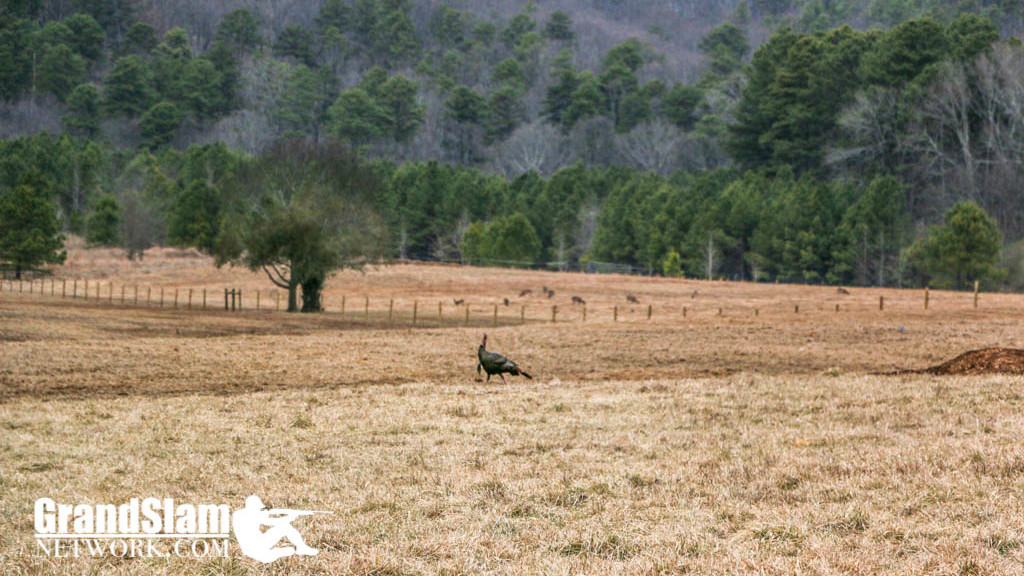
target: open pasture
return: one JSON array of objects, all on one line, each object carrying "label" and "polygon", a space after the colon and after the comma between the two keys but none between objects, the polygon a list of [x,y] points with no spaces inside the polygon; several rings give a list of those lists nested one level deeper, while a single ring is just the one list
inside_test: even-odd
[{"label": "open pasture", "polygon": [[[1019,376],[879,376],[879,372],[932,365],[969,349],[996,346],[1024,348],[1024,297],[983,293],[975,310],[972,294],[934,291],[927,311],[920,291],[790,286],[412,265],[338,274],[328,282],[325,315],[260,312],[137,307],[6,291],[0,292],[0,564],[8,574],[232,574],[259,573],[358,574],[1016,574],[1024,570],[1024,382]],[[321,555],[262,566],[240,556],[227,560],[47,560],[32,542],[32,501],[45,495],[99,503],[149,495],[239,504],[253,492],[273,506],[334,510],[335,515],[304,520],[301,530]],[[114,252],[75,249],[56,277],[108,284],[219,291],[232,286],[250,295],[270,285],[260,273],[214,268],[206,258],[169,250],[154,250],[141,264],[120,260]],[[476,347],[485,329],[491,346],[528,368],[536,379],[484,385],[474,370]],[[454,299],[464,299],[474,314],[468,327],[456,320]],[[415,327],[410,322],[413,301],[428,311]],[[342,318],[341,297],[360,303]],[[454,318],[436,321],[439,300]],[[586,300],[587,321],[571,299]],[[361,303],[368,294],[373,309],[364,317]],[[493,305],[499,304],[499,326],[493,327]]]}]

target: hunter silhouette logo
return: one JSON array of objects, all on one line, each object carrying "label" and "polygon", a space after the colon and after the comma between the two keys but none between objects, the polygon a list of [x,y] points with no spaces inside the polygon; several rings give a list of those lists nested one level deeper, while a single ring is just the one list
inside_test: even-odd
[{"label": "hunter silhouette logo", "polygon": [[[319,551],[307,545],[300,534],[291,524],[298,516],[317,514],[332,514],[328,511],[314,511],[283,509],[267,509],[259,497],[251,494],[246,500],[245,507],[234,512],[232,518],[232,528],[242,552],[249,557],[264,563],[269,563],[283,557],[294,555],[316,555]],[[283,540],[290,542],[294,546],[277,546]]]},{"label": "hunter silhouette logo", "polygon": [[263,563],[270,563],[287,556],[312,556],[318,554],[318,550],[308,545],[292,523],[302,516],[334,513],[329,511],[267,508],[258,496],[252,495],[245,499],[245,506],[232,512],[227,504],[200,504],[178,503],[172,498],[132,498],[124,504],[62,504],[48,498],[39,498],[34,505],[35,539],[45,556],[56,558],[88,556],[145,557],[228,557],[232,530],[242,554]]}]

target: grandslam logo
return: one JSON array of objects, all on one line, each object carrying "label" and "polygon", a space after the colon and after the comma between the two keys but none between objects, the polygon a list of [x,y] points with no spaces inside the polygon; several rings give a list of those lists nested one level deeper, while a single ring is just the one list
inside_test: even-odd
[{"label": "grandslam logo", "polygon": [[133,498],[122,504],[62,504],[48,498],[39,498],[34,505],[35,538],[40,549],[48,557],[60,558],[85,556],[150,557],[228,557],[232,528],[242,553],[261,562],[268,563],[283,557],[295,555],[315,555],[319,551],[308,546],[291,523],[300,516],[332,512],[266,508],[258,496],[252,495],[246,499],[245,507],[232,511],[227,504],[177,504],[173,498]]}]

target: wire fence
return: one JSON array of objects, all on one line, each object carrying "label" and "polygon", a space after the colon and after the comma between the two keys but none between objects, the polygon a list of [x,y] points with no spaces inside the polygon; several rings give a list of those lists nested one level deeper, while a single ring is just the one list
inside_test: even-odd
[{"label": "wire fence", "polygon": [[[927,287],[921,291],[903,291],[899,299],[878,295],[877,300],[861,298],[839,301],[808,298],[801,302],[781,298],[775,301],[761,300],[741,304],[725,299],[706,298],[702,303],[680,304],[676,302],[606,304],[589,307],[582,298],[575,298],[572,304],[511,302],[507,299],[485,302],[451,298],[440,300],[412,298],[372,297],[368,295],[336,294],[322,295],[322,312],[349,323],[435,327],[452,326],[501,326],[531,323],[663,321],[676,321],[699,317],[757,317],[769,316],[876,311],[883,312],[916,310],[927,311],[934,306],[934,298]],[[0,293],[11,293],[30,297],[49,298],[79,304],[219,313],[285,313],[288,307],[288,294],[279,290],[243,290],[239,288],[196,288],[143,286],[85,279],[61,279],[46,277],[38,279],[0,280]],[[956,300],[944,294],[945,311],[979,308],[980,296],[977,284],[972,295],[954,293]]]}]

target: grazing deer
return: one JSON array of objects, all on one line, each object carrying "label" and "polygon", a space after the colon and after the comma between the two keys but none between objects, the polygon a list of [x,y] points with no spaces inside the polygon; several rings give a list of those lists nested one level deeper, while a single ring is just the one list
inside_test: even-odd
[{"label": "grazing deer", "polygon": [[626,300],[631,303],[639,303],[639,301],[634,295],[630,294],[626,296]]},{"label": "grazing deer", "polygon": [[454,304],[457,306],[464,304],[464,300],[462,299],[454,299],[453,297]]},{"label": "grazing deer", "polygon": [[520,292],[519,297],[524,297],[530,295],[532,295],[532,289],[525,289]]},{"label": "grazing deer", "polygon": [[837,293],[843,295],[849,295],[850,293],[849,291],[842,287],[838,287],[837,289]]},{"label": "grazing deer", "polygon": [[575,304],[585,305],[586,304],[585,300],[578,296],[573,295],[575,296],[572,296],[572,303]]}]

